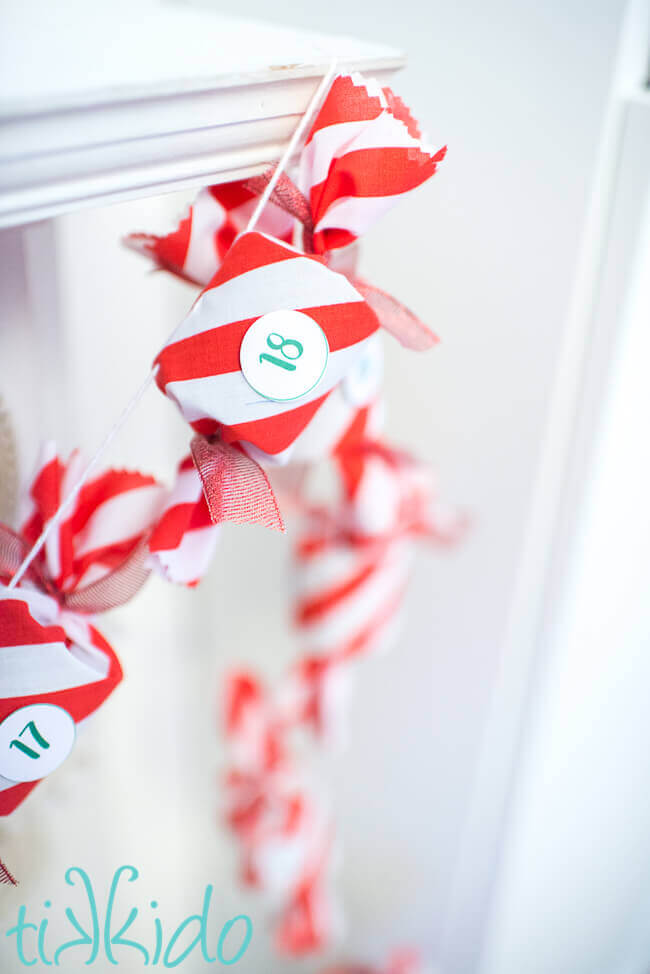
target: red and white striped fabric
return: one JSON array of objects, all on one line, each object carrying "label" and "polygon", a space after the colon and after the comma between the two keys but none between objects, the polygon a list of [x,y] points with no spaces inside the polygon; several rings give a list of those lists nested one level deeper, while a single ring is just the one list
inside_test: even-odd
[{"label": "red and white striped fabric", "polygon": [[[56,589],[62,592],[75,591],[103,578],[121,563],[134,550],[157,519],[166,491],[153,477],[136,472],[121,470],[107,470],[85,484],[63,519],[51,533],[36,559]],[[19,532],[29,544],[36,541],[45,523],[52,517],[84,469],[83,459],[77,451],[73,453],[67,463],[58,456],[54,444],[48,443],[44,448],[35,474],[24,498]]]},{"label": "red and white striped fabric", "polygon": [[223,714],[224,730],[229,749],[231,759],[237,767],[245,769],[246,773],[264,776],[285,768],[287,760],[283,737],[284,731],[284,722],[276,704],[267,689],[255,675],[242,669],[228,674],[224,683],[223,700]]},{"label": "red and white striped fabric", "polygon": [[419,127],[404,104],[387,88],[382,89],[377,82],[355,73],[336,77],[310,131],[300,158],[298,184],[311,206],[314,233],[313,244],[315,252],[321,253],[352,243],[401,198],[432,176],[445,155],[445,148],[434,151],[422,142]]},{"label": "red and white striped fabric", "polygon": [[310,728],[317,736],[326,739],[339,746],[343,743],[344,717],[347,710],[351,686],[350,669],[336,653],[329,655],[302,655],[285,676],[281,687],[283,709],[289,726]]},{"label": "red and white striped fabric", "polygon": [[[292,443],[288,453],[291,464],[312,464],[346,451],[368,438],[373,439],[382,434],[385,417],[385,408],[380,393],[383,354],[381,334],[376,333],[368,339],[362,352],[343,381],[334,388],[303,430]],[[248,450],[262,464],[267,463],[268,458],[258,451]]]},{"label": "red and white striped fabric", "polygon": [[455,542],[463,529],[462,518],[439,502],[429,470],[405,454],[377,442],[365,441],[337,451],[336,458],[341,473],[342,496],[333,508],[312,511],[307,517],[294,553],[294,622],[303,655],[286,681],[286,692],[299,719],[327,738],[340,734],[341,715],[349,689],[349,661],[386,647],[395,639],[414,549],[414,538],[423,537],[443,543]]},{"label": "red and white striped fabric", "polygon": [[[206,286],[213,278],[235,238],[247,226],[257,201],[257,196],[245,187],[245,181],[241,180],[225,184],[207,187],[200,191],[176,230],[162,236],[140,233],[131,234],[124,239],[128,247],[152,258],[158,267],[198,285]],[[260,230],[288,243],[292,240],[294,220],[282,209],[270,201],[261,216],[258,225]]]},{"label": "red and white striped fabric", "polygon": [[[311,464],[316,463],[350,447],[367,437],[376,437],[382,433],[384,421],[384,406],[377,389],[377,396],[359,405],[359,401],[348,394],[348,384],[345,379],[332,390],[301,432],[284,452],[272,457],[250,446],[246,448],[249,455],[262,465]],[[358,365],[354,364],[353,371],[357,371]]]},{"label": "red and white striped fabric", "polygon": [[344,495],[339,516],[340,526],[356,540],[387,539],[401,537],[424,537],[439,543],[450,544],[458,540],[466,525],[464,517],[440,499],[434,475],[430,468],[405,452],[391,447],[377,440],[353,443],[336,453],[336,461],[340,474]]},{"label": "red and white striped fabric", "polygon": [[286,773],[260,777],[232,769],[226,779],[227,809],[226,821],[240,843],[242,883],[257,889],[264,897],[274,921],[277,946],[285,953],[296,955],[318,950],[334,935],[337,924],[328,878],[331,828],[326,814],[303,783]]},{"label": "red and white striped fabric", "polygon": [[289,903],[307,876],[311,876],[325,855],[328,843],[328,823],[323,811],[304,787],[294,783],[294,787],[277,788],[266,793],[266,814],[260,819],[256,833],[248,842],[246,850],[250,876],[254,877],[254,884],[266,893],[268,901],[273,905]]},{"label": "red and white striped fabric", "polygon": [[321,411],[322,416],[315,419],[305,432],[304,443],[300,450],[305,456],[305,462],[312,462],[326,457],[341,455],[365,440],[378,438],[383,430],[385,418],[384,402],[381,396],[381,384],[383,377],[383,347],[381,333],[376,333],[368,341],[363,352],[343,381],[334,391]]},{"label": "red and white striped fabric", "polygon": [[[210,286],[203,291],[179,329],[157,357],[157,383],[197,432],[207,435],[218,433],[225,443],[237,443],[255,461],[282,464],[298,458],[297,441],[363,353],[367,342],[380,326],[373,311],[344,276],[330,270],[319,258],[311,257],[268,236],[254,232],[239,236]],[[317,323],[329,342],[329,355],[323,375],[312,390],[292,401],[278,401],[258,395],[245,379],[240,363],[240,346],[249,328],[258,318],[272,311],[300,311]]]},{"label": "red and white striped fabric", "polygon": [[253,674],[243,671],[237,671],[227,675],[224,686],[223,719],[224,731],[228,749],[228,768],[225,778],[226,822],[241,843],[243,881],[249,885],[260,886],[260,877],[254,863],[254,855],[263,838],[274,830],[286,830],[297,795],[291,781],[291,767],[284,741],[285,727],[267,690]]},{"label": "red and white striped fabric", "polygon": [[284,953],[301,954],[319,949],[333,933],[336,913],[332,904],[328,881],[331,849],[331,829],[328,812],[315,790],[300,774],[287,736],[292,727],[277,695],[270,694],[254,676],[244,671],[230,674],[225,687],[225,729],[229,752],[229,765],[225,780],[226,822],[240,843],[242,881],[263,893],[276,920],[276,943]]},{"label": "red and white striped fabric", "polygon": [[[444,157],[446,149],[432,150],[423,142],[418,124],[404,104],[391,90],[357,74],[336,76],[311,128],[298,162],[298,184],[310,207],[313,230],[309,245],[319,255],[353,242],[397,201],[432,176]],[[203,287],[212,279],[237,235],[246,229],[258,197],[246,179],[202,189],[177,229],[164,236],[136,232],[125,239],[127,246],[152,258],[156,265]],[[293,237],[294,217],[274,201],[268,203],[260,217],[257,229],[289,243]]]},{"label": "red and white striped fabric", "polygon": [[219,527],[212,522],[204,495],[200,477],[189,454],[179,465],[176,481],[165,502],[163,510],[149,537],[148,545],[154,569],[170,581],[193,587],[201,580],[208,568],[218,540]]},{"label": "red and white striped fabric", "polygon": [[[82,724],[108,697],[122,678],[122,670],[113,650],[97,630],[77,614],[61,610],[56,600],[34,589],[21,587],[9,594],[3,584],[0,588],[0,722],[17,710],[31,704],[53,704],[66,710],[77,725]],[[38,782],[16,783],[0,776],[0,815],[8,815],[18,807]]]},{"label": "red and white striped fabric", "polygon": [[401,538],[369,543],[352,543],[348,537],[307,529],[296,549],[296,570],[294,574],[294,620],[302,649],[307,657],[325,659],[331,664],[345,661],[378,649],[385,645],[394,631],[402,602],[412,557],[412,546],[407,539]]},{"label": "red and white striped fabric", "polygon": [[275,941],[279,951],[290,956],[300,956],[324,950],[340,935],[342,925],[340,915],[323,868],[317,868],[307,872],[293,891],[288,902],[278,919]]}]

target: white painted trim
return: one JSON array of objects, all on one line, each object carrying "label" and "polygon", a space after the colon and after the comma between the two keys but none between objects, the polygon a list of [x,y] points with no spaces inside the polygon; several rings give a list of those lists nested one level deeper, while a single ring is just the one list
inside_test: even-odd
[{"label": "white painted trim", "polygon": [[[186,29],[185,17],[198,18],[201,32],[190,18],[192,34],[213,32],[216,40],[223,36],[242,51],[242,70],[218,69],[219,64],[232,65],[234,53],[215,47],[215,75],[206,76],[205,51],[197,49],[196,67],[186,51],[166,64],[163,44],[169,44],[169,24],[158,40],[163,50],[149,52],[157,71],[148,82],[138,80],[137,63],[122,83],[102,88],[103,75],[85,91],[82,64],[73,74],[74,86],[67,95],[56,88],[49,96],[45,81],[43,95],[0,100],[0,227],[18,225],[76,209],[239,178],[260,172],[280,156],[334,54],[341,71],[361,70],[385,83],[404,63],[404,57],[394,49],[361,41],[308,34],[256,24],[248,26],[258,43],[268,29],[269,49],[252,57],[246,45],[246,24],[217,17],[213,13],[161,8],[152,13],[151,30],[161,30],[165,17],[173,14]],[[295,63],[275,65],[271,59],[279,56],[272,43],[276,36],[283,55],[293,51]],[[119,69],[119,52],[109,51]],[[263,65],[252,70],[247,62]],[[197,76],[187,74],[192,64]],[[154,33],[150,45],[158,43]]]}]

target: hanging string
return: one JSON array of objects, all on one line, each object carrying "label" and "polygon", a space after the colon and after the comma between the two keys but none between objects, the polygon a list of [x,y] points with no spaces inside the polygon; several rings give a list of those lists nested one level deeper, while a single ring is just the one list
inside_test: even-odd
[{"label": "hanging string", "polygon": [[127,405],[118,419],[106,436],[102,443],[54,514],[45,525],[40,535],[24,559],[4,591],[11,591],[16,587],[43,546],[51,532],[60,522],[75,500],[118,432],[125,424],[144,396],[155,376],[158,367],[154,367],[148,375]]},{"label": "hanging string", "polygon": [[[9,592],[15,589],[46,542],[50,534],[60,522],[77,497],[80,491],[107,450],[116,435],[126,423],[154,380],[158,367],[155,365],[132,397],[90,461],[54,514],[45,525],[40,535],[20,565],[2,594]],[[277,166],[250,219],[245,232],[249,232],[254,228],[282,173],[288,164],[296,148],[308,125],[320,104],[322,97],[333,79],[337,68],[337,59],[333,58],[328,71],[311,100]],[[173,340],[174,336],[180,327],[180,323],[168,339],[168,343]]]},{"label": "hanging string", "polygon": [[333,58],[327,73],[324,77],[295,131],[270,180],[260,198],[248,224],[246,232],[250,231],[256,224],[263,210],[270,198],[282,173],[286,168],[311,119],[333,79],[337,68],[337,59]]}]

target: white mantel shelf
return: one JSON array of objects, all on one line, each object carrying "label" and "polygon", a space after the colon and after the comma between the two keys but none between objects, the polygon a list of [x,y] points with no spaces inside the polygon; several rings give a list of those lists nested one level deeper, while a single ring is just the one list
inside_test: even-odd
[{"label": "white mantel shelf", "polygon": [[[335,56],[341,70],[359,70],[387,81],[404,63],[403,55],[391,48],[344,37],[322,35],[220,16],[211,10],[144,0],[138,3],[115,0],[110,7],[74,0],[62,5],[26,0],[3,14],[3,36],[0,40],[0,227],[19,225],[76,209],[251,175],[263,170],[281,154],[311,96]],[[79,47],[79,18],[83,18],[87,45]],[[69,30],[70,18],[75,17],[75,30]]]}]

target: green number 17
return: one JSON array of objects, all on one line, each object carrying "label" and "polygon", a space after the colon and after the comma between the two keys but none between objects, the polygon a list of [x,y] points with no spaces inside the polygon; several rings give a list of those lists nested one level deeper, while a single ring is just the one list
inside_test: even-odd
[{"label": "green number 17", "polygon": [[[42,749],[47,749],[51,746],[42,736],[35,725],[34,721],[30,721],[23,729],[18,736],[20,737],[29,729],[33,738]],[[13,739],[10,744],[10,748],[15,747],[32,759],[37,759],[40,757],[39,753],[18,739]]]}]

